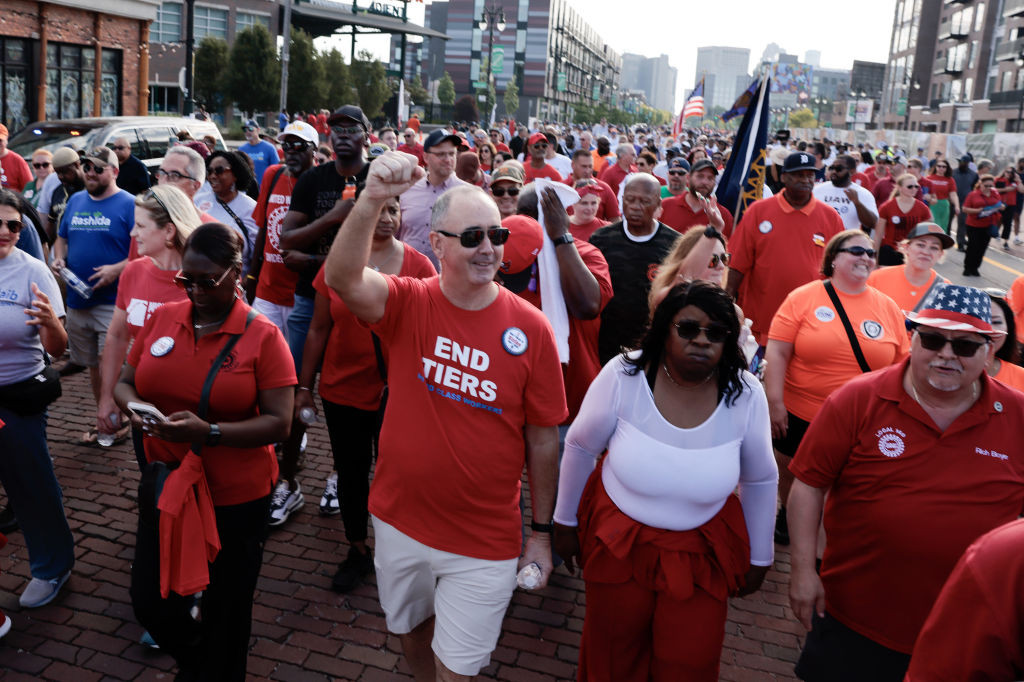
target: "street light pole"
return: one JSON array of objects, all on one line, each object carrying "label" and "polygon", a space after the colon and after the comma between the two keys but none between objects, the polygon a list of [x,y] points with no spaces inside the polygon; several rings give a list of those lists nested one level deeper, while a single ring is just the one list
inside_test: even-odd
[{"label": "street light pole", "polygon": [[[1022,90],[1018,109],[1017,121],[1014,132],[1020,132],[1021,128],[1022,114],[1024,114],[1024,90]],[[1018,67],[1024,67],[1024,51],[1023,49],[1016,59],[1015,62]]]},{"label": "street light pole", "polygon": [[494,32],[496,27],[499,33],[505,30],[506,24],[505,15],[503,9],[496,4],[495,0],[491,0],[482,10],[481,18],[478,23],[480,30],[489,30],[487,81],[489,87],[493,81],[494,76],[493,53]]}]

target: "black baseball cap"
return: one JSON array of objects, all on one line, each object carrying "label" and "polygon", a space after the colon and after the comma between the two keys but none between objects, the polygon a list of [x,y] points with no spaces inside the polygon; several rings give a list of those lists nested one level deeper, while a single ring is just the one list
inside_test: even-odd
[{"label": "black baseball cap", "polygon": [[444,129],[438,129],[431,132],[423,143],[424,151],[428,151],[434,146],[446,141],[451,142],[458,148],[463,142],[463,138]]},{"label": "black baseball cap", "polygon": [[802,152],[798,151],[792,153],[787,156],[783,164],[782,173],[787,173],[808,170],[816,170],[814,155],[806,151]]},{"label": "black baseball cap", "polygon": [[718,175],[718,169],[710,159],[701,159],[693,164],[690,172],[695,173],[704,169],[711,169],[714,175]]},{"label": "black baseball cap", "polygon": [[360,107],[353,105],[344,105],[335,110],[330,116],[327,121],[328,125],[333,125],[342,118],[348,118],[354,120],[358,123],[368,132],[370,128],[370,123]]}]

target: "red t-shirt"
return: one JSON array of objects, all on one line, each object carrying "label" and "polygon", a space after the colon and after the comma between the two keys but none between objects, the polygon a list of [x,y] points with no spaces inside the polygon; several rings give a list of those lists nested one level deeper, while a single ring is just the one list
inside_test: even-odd
[{"label": "red t-shirt", "polygon": [[900,208],[895,197],[886,201],[879,206],[879,218],[885,220],[886,224],[882,244],[887,245],[895,249],[899,242],[903,240],[912,229],[922,222],[927,222],[932,220],[930,209],[922,202],[915,199],[910,211],[905,214]]},{"label": "red t-shirt", "polygon": [[753,322],[752,330],[760,344],[765,345],[771,321],[782,302],[793,289],[821,277],[820,270],[824,247],[830,238],[844,229],[841,217],[832,207],[812,197],[809,203],[800,209],[795,209],[784,199],[785,191],[770,198],[754,202],[744,214],[729,243],[731,257],[730,268],[744,274],[739,293],[739,303],[745,314]]},{"label": "red t-shirt", "polygon": [[[379,408],[384,383],[380,375],[371,333],[349,310],[338,294],[326,285],[323,267],[314,279],[313,286],[319,295],[329,297],[332,325],[325,349],[319,385],[320,396],[331,402],[346,405],[364,410],[375,410]],[[407,244],[403,244],[404,256],[399,277],[429,278],[437,274],[430,260]],[[382,347],[382,351],[386,357],[387,349]]]},{"label": "red t-shirt", "polygon": [[553,166],[546,164],[540,169],[535,168],[528,162],[524,164],[525,170],[525,184],[532,182],[538,178],[547,178],[560,183],[564,179]]},{"label": "red t-shirt", "polygon": [[[244,333],[226,359],[213,384],[207,418],[210,423],[243,421],[258,415],[258,391],[296,385],[294,361],[280,330],[261,314],[245,330],[245,320],[250,308],[239,299],[220,329],[195,341],[191,322],[192,302],[187,301],[164,304],[153,313],[138,335],[128,357],[128,363],[136,368],[135,383],[141,401],[154,404],[165,416],[183,410],[196,411],[209,368],[231,334]],[[203,447],[201,454],[213,501],[216,506],[236,505],[269,495],[278,474],[277,462],[272,443],[261,447],[239,448],[223,445]],[[192,446],[188,443],[170,442],[147,436],[144,442],[147,461],[180,462]]]},{"label": "red t-shirt", "polygon": [[[563,366],[565,389],[569,412],[566,424],[574,420],[588,388],[601,369],[598,351],[598,341],[600,325],[600,314],[591,320],[581,320],[569,314],[570,331],[568,340],[569,348],[569,364]],[[597,280],[600,290],[599,312],[605,307],[614,294],[607,262],[599,249],[576,236],[574,243],[584,263]],[[542,308],[539,281],[534,280],[529,287],[518,294],[538,308]]]},{"label": "red t-shirt", "polygon": [[285,171],[279,176],[271,194],[270,192],[274,177],[284,165],[277,164],[267,168],[261,181],[260,192],[252,217],[258,227],[266,226],[266,234],[263,263],[260,270],[256,291],[256,297],[281,306],[293,306],[294,296],[298,273],[286,267],[279,250],[281,225],[290,205],[292,192],[297,181],[289,172]]},{"label": "red t-shirt", "polygon": [[916,642],[905,682],[946,682],[1019,680],[1024,678],[1024,554],[1024,520],[1017,520],[991,531],[969,547],[954,569],[942,590]]},{"label": "red t-shirt", "polygon": [[926,185],[929,189],[929,194],[933,195],[939,200],[947,199],[951,193],[956,191],[956,187],[954,181],[951,177],[942,176],[932,174],[921,180],[921,184]]},{"label": "red t-shirt", "polygon": [[320,135],[327,135],[329,132],[329,126],[327,122],[327,114],[319,113],[316,118],[316,124],[314,127]]},{"label": "red t-shirt", "polygon": [[570,233],[578,240],[589,242],[590,236],[598,229],[609,224],[609,223],[596,217],[588,223],[582,224],[575,224],[570,221],[569,228]]},{"label": "red t-shirt", "polygon": [[1020,424],[1024,422],[1024,395],[982,375],[980,398],[943,433],[923,409],[903,388],[902,382],[908,361],[856,378],[829,396],[808,430],[789,468],[806,485],[829,491],[823,516],[827,539],[821,572],[828,613],[847,626],[881,645],[908,654],[946,578],[965,549],[982,534],[1019,516],[1024,505],[1024,457],[1020,450]]},{"label": "red t-shirt", "polygon": [[[963,207],[976,208],[982,208],[997,204],[1002,200],[998,192],[994,191],[990,192],[988,197],[985,197],[980,190],[972,190],[967,196],[963,203]],[[968,227],[986,228],[992,225],[996,225],[1000,224],[1001,218],[1001,212],[997,211],[983,218],[980,214],[974,213],[975,214],[967,213],[965,221]]]},{"label": "red t-shirt", "polygon": [[[677,196],[669,197],[662,200],[662,213],[660,220],[665,224],[683,234],[691,227],[699,225],[706,226],[710,223],[706,214],[702,209],[692,210],[686,201],[687,193]],[[734,225],[733,216],[727,208],[719,204],[718,207],[721,213],[724,223],[722,232],[726,238],[731,237]]]},{"label": "red t-shirt", "polygon": [[995,185],[1002,201],[1008,206],[1016,206],[1017,193],[1016,188],[1016,183],[1001,176],[995,180]]},{"label": "red t-shirt", "polygon": [[7,154],[0,158],[0,186],[21,192],[28,183],[32,181],[32,175],[28,163],[18,154],[9,150]]},{"label": "red t-shirt", "polygon": [[425,168],[426,166],[424,154],[424,150],[421,144],[417,143],[412,145],[403,144],[398,145],[396,150],[402,152],[410,154],[417,157],[420,166]]},{"label": "red t-shirt", "polygon": [[871,176],[861,172],[857,172],[852,177],[852,182],[860,185],[870,191],[873,186],[874,182]]},{"label": "red t-shirt", "polygon": [[638,172],[637,166],[631,164],[628,171],[623,170],[617,163],[611,163],[600,174],[600,179],[609,185],[616,196],[618,196],[619,186],[628,174]]},{"label": "red t-shirt", "polygon": [[188,300],[186,292],[175,284],[174,278],[177,272],[173,270],[162,270],[155,265],[151,258],[145,257],[130,261],[125,267],[119,279],[115,308],[126,311],[126,324],[133,340],[155,310],[163,304]]},{"label": "red t-shirt", "polygon": [[567,415],[562,375],[551,326],[539,310],[502,287],[494,301],[483,310],[471,311],[456,307],[442,294],[438,277],[425,280],[387,276],[389,291],[384,318],[371,326],[389,350],[389,398],[381,432],[378,459],[369,499],[369,512],[420,542],[439,550],[487,560],[505,560],[518,557],[521,547],[520,481],[525,460],[524,425],[549,426],[559,425]]}]

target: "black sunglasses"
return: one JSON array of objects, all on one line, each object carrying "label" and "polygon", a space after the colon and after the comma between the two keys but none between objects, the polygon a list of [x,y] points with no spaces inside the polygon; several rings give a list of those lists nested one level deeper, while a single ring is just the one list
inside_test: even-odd
[{"label": "black sunglasses", "polygon": [[684,170],[669,170],[668,173],[671,176],[685,176],[688,172]]},{"label": "black sunglasses", "polygon": [[838,249],[838,252],[848,253],[856,257],[866,255],[871,258],[875,257],[877,252],[871,248],[860,246],[855,246],[851,247],[847,247]]},{"label": "black sunglasses", "polygon": [[50,166],[50,163],[48,162],[39,163],[33,162],[32,166],[36,169],[42,169]]},{"label": "black sunglasses", "polygon": [[507,194],[508,196],[513,197],[520,195],[520,187],[501,188],[503,187],[492,187],[492,192],[493,196],[498,197],[503,197]]},{"label": "black sunglasses", "polygon": [[5,221],[0,218],[0,226],[6,225],[8,229],[12,234],[16,234],[20,232],[25,224],[20,220],[9,220]]},{"label": "black sunglasses", "polygon": [[213,167],[212,166],[208,168],[208,175],[213,175],[218,176],[224,173],[232,171],[231,167],[227,166]]},{"label": "black sunglasses", "polygon": [[207,277],[200,279],[195,279],[183,275],[180,269],[174,278],[175,283],[189,293],[196,287],[208,292],[214,289],[221,284],[233,267],[228,267],[219,278]]},{"label": "black sunglasses", "polygon": [[538,143],[531,146],[534,148],[537,149],[545,149],[548,147],[548,143]]},{"label": "black sunglasses", "polygon": [[159,197],[153,189],[148,189],[143,196],[144,201],[148,200],[149,198],[153,198],[158,204],[167,214],[169,216],[172,214],[164,203]]},{"label": "black sunglasses", "polygon": [[282,149],[287,152],[301,152],[306,150],[311,144],[310,142],[299,140],[301,141],[285,141],[281,143]]},{"label": "black sunglasses", "polygon": [[728,327],[722,324],[715,323],[705,327],[699,325],[696,321],[688,320],[684,320],[673,325],[676,329],[677,335],[682,339],[689,341],[696,339],[702,330],[705,334],[706,339],[710,343],[721,343],[726,339],[729,333]]},{"label": "black sunglasses", "polygon": [[108,166],[105,165],[95,164],[89,161],[83,161],[81,165],[83,172],[88,173],[93,171],[98,174],[102,174]]},{"label": "black sunglasses", "polygon": [[437,230],[438,233],[447,237],[458,238],[462,246],[466,248],[477,248],[483,241],[485,234],[492,244],[496,246],[505,244],[510,236],[510,230],[499,226],[487,227],[489,228],[475,227],[468,228],[460,234],[456,234],[441,230]]},{"label": "black sunglasses", "polygon": [[943,349],[948,342],[951,346],[954,354],[959,357],[973,357],[981,347],[986,345],[992,341],[988,340],[980,342],[964,338],[959,338],[951,339],[940,334],[931,332],[924,332],[917,329],[917,334],[923,348],[930,351],[939,351]]},{"label": "black sunglasses", "polygon": [[720,262],[724,266],[728,266],[731,259],[731,255],[727,253],[720,254],[713,254],[710,259],[708,268],[716,268]]}]

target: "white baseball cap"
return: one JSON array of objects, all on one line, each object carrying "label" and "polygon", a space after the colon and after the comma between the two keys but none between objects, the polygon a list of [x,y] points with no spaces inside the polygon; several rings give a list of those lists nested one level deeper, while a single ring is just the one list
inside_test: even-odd
[{"label": "white baseball cap", "polygon": [[279,134],[276,138],[278,142],[283,142],[285,137],[289,135],[293,135],[313,144],[319,144],[319,135],[315,129],[308,123],[299,121],[295,121],[288,124]]}]

